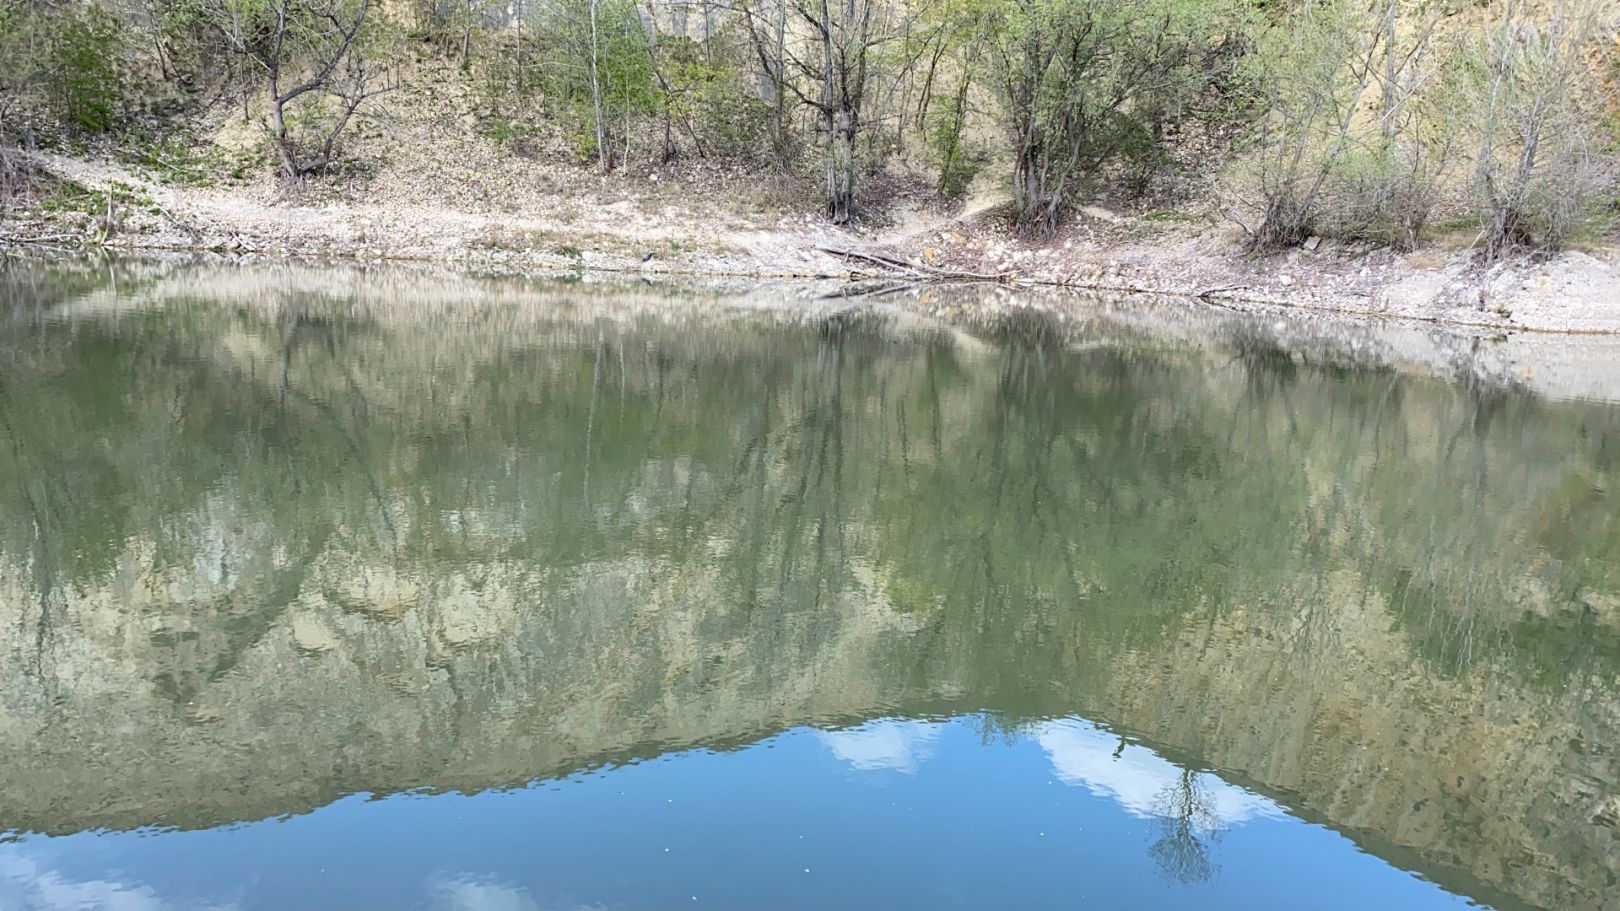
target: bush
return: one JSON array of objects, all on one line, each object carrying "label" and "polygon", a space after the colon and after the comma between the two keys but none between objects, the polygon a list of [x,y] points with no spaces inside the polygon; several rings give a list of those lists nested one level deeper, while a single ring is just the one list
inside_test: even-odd
[{"label": "bush", "polygon": [[546,7],[541,28],[548,43],[543,52],[551,57],[543,86],[555,111],[567,118],[582,157],[597,159],[603,171],[610,170],[620,158],[629,135],[626,125],[633,115],[646,115],[656,111],[659,100],[648,37],[640,12],[631,0],[561,0]]},{"label": "bush", "polygon": [[720,156],[762,165],[773,157],[770,131],[772,112],[768,104],[757,97],[748,83],[749,75],[725,62],[726,56],[706,55],[698,43],[686,38],[662,36],[657,44],[658,75],[662,89],[660,102],[666,125],[678,124],[700,156]]},{"label": "bush", "polygon": [[1596,6],[1583,2],[1561,4],[1546,17],[1530,18],[1522,0],[1504,0],[1499,9],[1499,19],[1460,54],[1450,84],[1457,88],[1460,112],[1473,127],[1477,146],[1471,190],[1482,228],[1483,257],[1493,261],[1517,246],[1555,251],[1597,215],[1600,200],[1613,184],[1614,174],[1602,151],[1600,82],[1590,64],[1601,36]]},{"label": "bush", "polygon": [[982,168],[986,157],[980,152],[966,146],[963,136],[966,119],[966,98],[969,84],[965,79],[956,93],[937,95],[929,106],[929,115],[924,125],[924,134],[938,175],[936,187],[943,195],[954,198],[962,196]]},{"label": "bush", "polygon": [[0,148],[11,138],[16,129],[13,121],[14,111],[19,107],[25,95],[44,73],[43,56],[37,51],[41,40],[39,33],[39,20],[26,0],[0,0]]},{"label": "bush", "polygon": [[0,134],[14,133],[13,115],[21,108],[47,112],[61,125],[81,132],[100,133],[110,130],[118,118],[122,88],[123,33],[114,19],[97,7],[63,7],[39,6],[23,0],[0,0]]},{"label": "bush", "polygon": [[218,32],[203,0],[122,0],[134,4],[144,12],[145,29],[150,31],[150,45],[163,78],[184,86],[190,86],[200,75],[221,74],[230,63],[218,39]]},{"label": "bush", "polygon": [[1441,175],[1447,159],[1443,153],[1434,153],[1402,138],[1355,148],[1335,163],[1322,209],[1314,227],[1320,234],[1407,250],[1415,249],[1441,192]]},{"label": "bush", "polygon": [[111,129],[115,121],[121,83],[118,70],[120,31],[115,22],[97,8],[93,7],[79,14],[61,20],[53,30],[49,92],[54,106],[63,122],[89,133],[103,133]]},{"label": "bush", "polygon": [[27,202],[35,177],[31,163],[21,153],[0,139],[0,212],[4,212],[15,203]]},{"label": "bush", "polygon": [[1315,233],[1409,248],[1415,245],[1439,196],[1453,144],[1446,136],[1455,132],[1454,125],[1437,122],[1436,110],[1420,89],[1432,84],[1436,63],[1429,44],[1438,10],[1415,22],[1401,22],[1399,0],[1388,0],[1370,7],[1355,0],[1324,0],[1301,7],[1264,35],[1257,52],[1248,62],[1248,79],[1255,88],[1261,111],[1242,183],[1255,200],[1253,218],[1240,218],[1252,249],[1263,252],[1296,246]]},{"label": "bush", "polygon": [[1245,5],[1237,0],[993,0],[984,13],[972,12],[980,23],[996,88],[1006,112],[1008,132],[1013,139],[1013,198],[1017,222],[1023,230],[1046,234],[1057,227],[1068,206],[1107,163],[1142,159],[1155,153],[1166,121],[1202,114],[1192,99],[1209,94],[1210,85],[1222,79],[1230,63],[1231,37],[1246,28]]}]

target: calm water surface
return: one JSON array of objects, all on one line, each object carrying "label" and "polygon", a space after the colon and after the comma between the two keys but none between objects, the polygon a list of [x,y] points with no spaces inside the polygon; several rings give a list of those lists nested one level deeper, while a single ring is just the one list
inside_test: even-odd
[{"label": "calm water surface", "polygon": [[739,309],[716,295],[269,266],[86,268],[6,262],[0,275],[0,908],[650,909],[655,908],[1620,908],[1620,409],[1368,352],[1286,342],[1268,322],[1228,317],[1200,326],[1098,317],[1064,323],[1023,312],[964,328],[893,306]]}]

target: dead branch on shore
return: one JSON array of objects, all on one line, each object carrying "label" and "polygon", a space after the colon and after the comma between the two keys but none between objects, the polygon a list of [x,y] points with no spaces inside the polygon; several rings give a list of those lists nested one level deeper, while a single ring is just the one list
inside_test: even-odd
[{"label": "dead branch on shore", "polygon": [[200,244],[202,240],[202,232],[194,225],[180,218],[161,206],[154,206],[159,214],[170,223],[184,231],[189,235],[192,245]]},{"label": "dead branch on shore", "polygon": [[1006,273],[981,273],[944,269],[872,251],[866,251],[830,244],[822,243],[815,246],[818,251],[848,259],[860,260],[890,269],[909,273],[923,279],[935,281],[985,282],[1008,282],[1013,277]]},{"label": "dead branch on shore", "polygon": [[50,245],[75,242],[84,240],[81,235],[66,233],[61,234],[39,235],[22,235],[0,234],[0,243],[16,245]]},{"label": "dead branch on shore", "polygon": [[1217,295],[1226,295],[1238,291],[1248,290],[1249,286],[1245,285],[1230,285],[1206,288],[1197,292],[1192,296],[1205,300],[1209,300]]},{"label": "dead branch on shore", "polygon": [[860,283],[844,286],[830,293],[817,296],[814,300],[819,302],[853,298],[870,298],[884,296],[913,288],[918,283],[908,280],[872,283]]}]

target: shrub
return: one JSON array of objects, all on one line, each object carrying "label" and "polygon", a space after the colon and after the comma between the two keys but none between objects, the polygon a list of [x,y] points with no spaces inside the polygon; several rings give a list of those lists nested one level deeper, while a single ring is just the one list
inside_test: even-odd
[{"label": "shrub", "polygon": [[699,156],[718,156],[762,164],[771,160],[773,153],[770,133],[772,112],[768,104],[757,96],[748,83],[749,75],[727,62],[727,55],[706,54],[697,42],[681,37],[661,36],[656,49],[657,75],[661,90],[660,106],[666,130],[679,126]]},{"label": "shrub", "polygon": [[929,107],[929,115],[924,125],[924,132],[937,174],[936,188],[943,194],[952,198],[962,196],[982,168],[985,156],[980,152],[966,146],[963,135],[967,112],[968,80],[964,79],[955,93],[935,96]]},{"label": "shrub", "polygon": [[91,133],[107,132],[114,126],[121,83],[118,70],[120,31],[115,22],[98,8],[92,7],[80,14],[66,17],[55,24],[52,37],[49,94],[62,122]]},{"label": "shrub", "polygon": [[61,125],[83,132],[100,133],[113,128],[119,112],[122,87],[120,68],[124,51],[122,33],[114,18],[95,6],[66,8],[38,5],[22,0],[0,0],[0,134],[15,132],[11,117],[22,107],[48,111]]},{"label": "shrub", "polygon": [[659,100],[648,36],[641,15],[632,0],[559,0],[545,8],[542,29],[548,42],[545,52],[551,56],[543,85],[555,111],[571,121],[569,126],[583,157],[595,157],[605,172],[617,163],[630,134],[627,127],[632,116],[654,113]]},{"label": "shrub", "polygon": [[980,18],[996,90],[1004,106],[1013,147],[1013,197],[1017,222],[1023,230],[1047,234],[1059,224],[1069,204],[1108,162],[1141,158],[1155,152],[1164,120],[1196,114],[1192,98],[1206,94],[1212,82],[1221,78],[1229,63],[1229,36],[1246,28],[1245,3],[1225,0],[994,0]]},{"label": "shrub", "polygon": [[1420,13],[1416,21],[1401,23],[1400,0],[1389,0],[1370,6],[1355,0],[1325,0],[1300,7],[1264,35],[1257,53],[1248,61],[1248,77],[1261,106],[1244,183],[1253,196],[1256,218],[1242,219],[1252,249],[1264,252],[1297,245],[1313,234],[1325,234],[1410,248],[1415,245],[1441,190],[1453,143],[1447,137],[1455,126],[1436,122],[1436,111],[1420,91],[1432,83],[1437,64],[1430,45],[1439,8]]},{"label": "shrub", "polygon": [[1530,17],[1523,0],[1505,0],[1497,10],[1498,19],[1460,53],[1450,84],[1457,88],[1460,111],[1473,126],[1477,145],[1471,189],[1481,225],[1484,258],[1493,261],[1517,246],[1555,251],[1597,214],[1598,202],[1615,178],[1601,150],[1602,94],[1591,60],[1600,32],[1596,6],[1581,0],[1559,4],[1549,15]]},{"label": "shrub", "polygon": [[1319,233],[1344,239],[1365,241],[1402,250],[1415,249],[1441,192],[1441,176],[1447,161],[1446,153],[1405,139],[1393,137],[1387,141],[1354,148],[1334,164],[1322,213],[1314,226]]},{"label": "shrub", "polygon": [[[0,0],[0,150],[4,150],[19,131],[14,121],[14,114],[31,88],[38,82],[44,73],[43,56],[38,50],[40,43],[39,20],[26,0]],[[17,156],[8,156],[9,161]]]}]

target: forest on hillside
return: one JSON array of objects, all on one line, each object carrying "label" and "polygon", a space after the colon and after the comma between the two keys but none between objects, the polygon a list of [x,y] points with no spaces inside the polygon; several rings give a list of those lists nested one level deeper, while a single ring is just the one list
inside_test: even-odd
[{"label": "forest on hillside", "polygon": [[230,165],[301,187],[343,166],[349,140],[400,88],[452,77],[476,98],[477,129],[517,154],[535,134],[563,137],[574,168],[611,175],[640,161],[722,160],[763,176],[786,176],[812,187],[833,224],[860,220],[874,176],[902,159],[946,198],[988,181],[1007,196],[1011,221],[1028,236],[1050,236],[1079,205],[1097,196],[1211,196],[1257,254],[1290,248],[1320,236],[1411,250],[1440,222],[1479,231],[1474,244],[1487,262],[1518,250],[1553,250],[1607,236],[1620,204],[1620,4],[1590,0],[510,0],[0,0],[0,199],[17,200],[37,191],[28,149],[137,149],[159,169],[196,154],[194,123],[225,110],[255,125],[255,142]]}]

